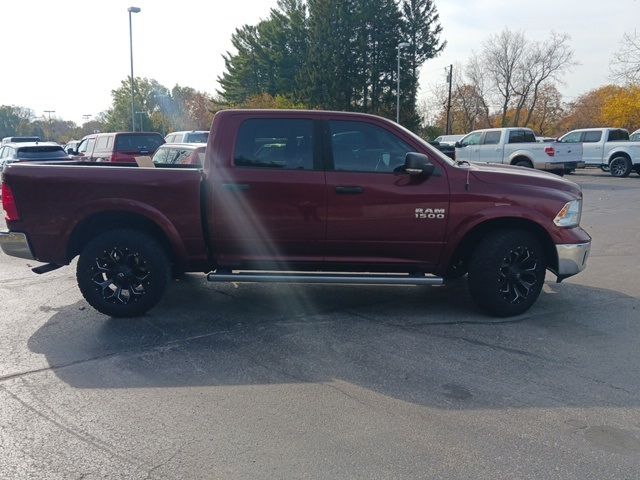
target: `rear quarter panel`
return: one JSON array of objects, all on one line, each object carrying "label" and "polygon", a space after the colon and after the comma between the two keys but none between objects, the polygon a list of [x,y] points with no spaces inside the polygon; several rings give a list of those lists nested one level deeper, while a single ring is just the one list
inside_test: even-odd
[{"label": "rear quarter panel", "polygon": [[26,233],[36,256],[39,261],[66,264],[71,260],[67,256],[67,247],[71,234],[80,223],[98,213],[126,212],[140,215],[152,221],[165,232],[179,263],[189,270],[207,264],[206,248],[202,227],[200,201],[201,172],[196,169],[148,169],[132,167],[70,165],[43,165],[33,164],[7,167],[4,180],[13,188],[21,219],[8,225],[11,230]]}]

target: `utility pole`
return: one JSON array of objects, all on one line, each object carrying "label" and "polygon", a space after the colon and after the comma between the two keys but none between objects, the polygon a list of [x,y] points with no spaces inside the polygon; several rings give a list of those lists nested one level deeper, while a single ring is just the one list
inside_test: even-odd
[{"label": "utility pole", "polygon": [[132,7],[134,6],[128,8],[129,20],[129,26],[130,48],[130,70],[131,74],[130,78],[131,94],[131,116],[132,124],[131,122],[132,131],[136,132],[135,131],[135,119],[134,96],[134,84],[133,55],[132,28],[132,13],[140,13],[141,9],[138,7]]},{"label": "utility pole", "polygon": [[48,114],[48,131],[49,129],[48,135],[50,140],[52,140],[52,136],[51,119],[51,114],[55,113],[55,111],[53,110],[45,110],[44,113]]},{"label": "utility pole", "polygon": [[453,65],[450,65],[448,74],[447,78],[449,86],[448,91],[447,116],[446,114],[446,134],[451,134],[451,123],[450,114],[451,110],[452,90],[452,79]]}]

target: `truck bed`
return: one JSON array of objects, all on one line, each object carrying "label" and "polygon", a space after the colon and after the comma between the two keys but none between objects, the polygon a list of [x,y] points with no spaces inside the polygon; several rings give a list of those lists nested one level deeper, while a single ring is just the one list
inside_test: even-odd
[{"label": "truck bed", "polygon": [[99,228],[120,212],[126,212],[133,223],[150,222],[166,232],[167,240],[176,253],[175,261],[187,267],[203,265],[206,269],[207,259],[207,250],[203,231],[201,205],[202,171],[198,168],[171,165],[157,168],[139,168],[134,164],[123,164],[68,162],[20,163],[7,166],[4,172],[5,180],[10,185],[19,207],[20,220],[8,223],[12,231],[33,231],[29,238],[32,250],[39,261],[60,264],[68,264],[76,252],[72,252],[73,236],[90,221],[96,224],[90,228]]}]

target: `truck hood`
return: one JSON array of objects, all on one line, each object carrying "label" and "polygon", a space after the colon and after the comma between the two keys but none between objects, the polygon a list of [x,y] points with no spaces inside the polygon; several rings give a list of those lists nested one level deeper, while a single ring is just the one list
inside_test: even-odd
[{"label": "truck hood", "polygon": [[515,184],[538,187],[556,189],[572,193],[579,197],[581,194],[581,188],[575,183],[565,179],[555,174],[529,168],[506,165],[494,164],[472,164],[470,167],[470,173],[478,180],[485,183],[496,184]]}]

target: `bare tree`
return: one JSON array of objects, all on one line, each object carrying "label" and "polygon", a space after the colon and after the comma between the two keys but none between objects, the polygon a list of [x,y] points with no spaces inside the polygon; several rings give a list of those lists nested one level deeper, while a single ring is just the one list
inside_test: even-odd
[{"label": "bare tree", "polygon": [[561,82],[561,75],[570,69],[576,64],[573,60],[574,51],[568,45],[570,38],[567,34],[561,34],[552,33],[551,38],[542,43],[536,42],[530,45],[526,56],[527,60],[522,66],[522,84],[516,89],[519,99],[513,124],[518,125],[523,108],[526,108],[527,114],[523,125],[528,125],[536,108],[539,99],[541,88],[548,84],[553,85]]},{"label": "bare tree", "polygon": [[[532,42],[526,39],[523,33],[505,29],[499,34],[493,35],[484,43],[482,53],[480,57],[481,65],[475,67],[479,74],[486,76],[495,97],[500,105],[500,126],[516,125],[520,125],[522,116],[526,113],[524,125],[528,124],[538,101],[540,90],[546,83],[558,83],[561,79],[562,75],[575,65],[573,58],[574,52],[569,46],[570,36],[553,33],[546,42]],[[470,64],[479,62],[473,59]]]},{"label": "bare tree", "polygon": [[515,96],[515,84],[525,53],[526,40],[522,32],[514,32],[506,28],[501,33],[492,35],[484,42],[481,58],[485,72],[487,72],[488,79],[501,104],[501,126],[507,126],[507,114]]},{"label": "bare tree", "polygon": [[640,37],[636,32],[624,34],[620,43],[620,47],[610,64],[611,77],[617,81],[627,83],[640,83]]}]

